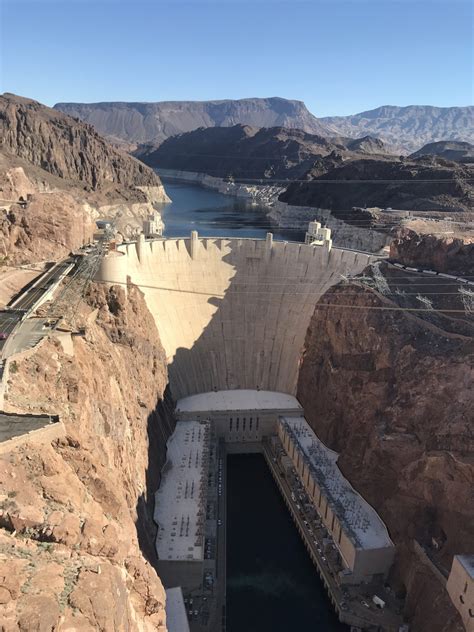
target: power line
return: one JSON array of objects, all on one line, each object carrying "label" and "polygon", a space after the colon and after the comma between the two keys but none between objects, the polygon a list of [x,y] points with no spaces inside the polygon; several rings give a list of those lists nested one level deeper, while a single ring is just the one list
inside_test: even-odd
[{"label": "power line", "polygon": [[[285,185],[294,183],[315,184],[348,184],[352,185],[374,183],[383,184],[398,183],[407,184],[430,183],[455,183],[460,184],[474,182],[474,177],[464,178],[408,179],[355,179],[351,180],[345,179],[327,179],[317,178],[309,180],[303,179],[254,178],[244,176],[240,174],[232,177],[237,177],[242,180],[241,182],[235,181],[228,181],[221,175],[214,175],[207,172],[203,175],[208,175],[211,177],[215,177],[223,180],[223,184],[233,184],[245,186],[249,182],[255,182],[263,185],[267,184],[280,183]],[[186,181],[187,184],[194,184],[199,185],[199,183],[190,181]],[[161,177],[166,179],[166,175]]]},{"label": "power line", "polygon": [[[315,307],[327,307],[357,309],[365,309],[391,311],[415,311],[447,313],[460,313],[465,314],[465,309],[441,309],[429,308],[390,306],[362,306],[325,303],[315,303]],[[163,291],[169,291],[177,293],[205,296],[224,299],[233,295],[244,295],[253,294],[260,296],[266,293],[274,296],[274,292],[263,291],[253,292],[229,290],[224,294],[218,293],[202,292],[194,290],[186,290],[178,288],[165,288],[158,286],[153,286],[140,283],[136,283],[132,281],[131,285],[139,288],[152,289]],[[285,299],[297,295],[304,295],[305,297],[316,296],[320,298],[331,288],[328,288],[320,292],[302,292],[286,293]],[[94,281],[100,284],[129,286],[127,282],[101,280]]]},{"label": "power line", "polygon": [[[447,285],[454,283],[466,284],[458,279],[474,279],[474,275],[467,275],[447,277],[441,275],[444,273],[435,274],[427,276],[426,272],[415,270],[408,274],[390,275],[386,277],[387,282],[396,281],[396,285],[419,286]],[[246,286],[251,285],[260,286],[261,284],[270,285],[287,285],[281,280],[285,279],[299,285],[308,284],[312,284],[311,280],[300,281],[298,276],[275,275],[265,276],[265,281],[253,284],[245,282]],[[22,270],[30,270],[36,272],[40,275],[46,273],[35,268],[22,265],[8,265],[9,269]],[[243,274],[239,272],[238,275],[230,278],[234,283],[244,279],[255,279],[255,276],[250,274]],[[203,278],[201,273],[198,272],[185,275],[187,279],[196,279],[200,280]],[[386,263],[392,266],[391,271],[404,270],[401,268],[395,267],[391,262],[381,258],[382,263]],[[430,279],[430,282],[418,282],[413,275],[420,275],[424,280]],[[358,277],[347,277],[347,282],[358,282]],[[401,279],[408,279],[412,281],[402,283],[398,281]],[[370,257],[372,253],[362,253]],[[272,282],[271,279],[277,279],[276,283]],[[341,281],[346,280],[341,277]]]}]

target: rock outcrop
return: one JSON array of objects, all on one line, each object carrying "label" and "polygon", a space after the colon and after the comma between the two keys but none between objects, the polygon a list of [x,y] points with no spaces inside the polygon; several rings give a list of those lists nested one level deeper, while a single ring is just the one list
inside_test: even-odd
[{"label": "rock outcrop", "polygon": [[167,437],[173,428],[164,400],[167,377],[165,358],[153,320],[139,291],[130,285],[127,296],[121,287],[92,286],[88,299],[89,306],[82,305],[76,317],[86,328],[85,337],[73,337],[74,358],[65,352],[60,342],[53,337],[25,358],[16,360],[6,402],[9,409],[59,414],[66,429],[65,436],[49,445],[36,444],[33,435],[27,443],[0,457],[0,617],[4,632],[44,630],[165,631],[164,592],[161,583],[148,559],[154,562],[154,526],[151,513],[152,495],[157,486]]},{"label": "rock outcrop", "polygon": [[4,154],[0,154],[0,222],[0,260],[13,265],[48,261],[62,258],[91,239],[95,229],[95,220],[101,215],[99,206],[90,204],[86,200],[83,193],[71,187],[67,189],[55,187],[51,181],[40,181],[31,174],[27,175],[29,171],[29,165],[20,161],[13,162]]},{"label": "rock outcrop", "polygon": [[91,239],[97,218],[115,219],[118,233],[129,239],[142,229],[144,219],[155,212],[154,204],[169,201],[158,176],[143,163],[112,147],[89,126],[31,100],[11,95],[2,95],[0,101],[0,260],[14,264],[22,264],[61,258]]},{"label": "rock outcrop", "polygon": [[[401,593],[407,594],[407,612],[414,632],[462,632],[462,623],[435,571],[421,561],[415,550],[424,547],[442,573],[449,571],[453,554],[471,551],[474,535],[474,505],[472,493],[474,482],[472,421],[474,365],[474,325],[467,315],[456,325],[452,317],[433,312],[392,311],[386,307],[421,306],[400,276],[398,289],[396,278],[401,272],[383,272],[392,292],[386,296],[356,283],[336,286],[328,291],[317,305],[307,334],[298,385],[298,397],[304,407],[308,420],[321,439],[341,454],[338,463],[345,475],[382,516],[398,549],[394,575]],[[433,287],[429,296],[442,304],[446,290]],[[459,299],[451,297],[450,308],[460,306]],[[418,291],[427,291],[425,278]],[[462,335],[453,329],[463,326]]]},{"label": "rock outcrop", "polygon": [[472,233],[461,236],[451,235],[448,224],[446,236],[436,234],[419,232],[409,228],[402,228],[398,230],[390,245],[390,257],[406,265],[421,268],[463,276],[474,276],[474,237]]},{"label": "rock outcrop", "polygon": [[[81,183],[91,191],[102,190],[116,194],[118,189],[133,191],[138,187],[151,187],[154,192],[155,201],[161,191],[162,201],[167,201],[159,177],[142,163],[108,144],[92,127],[35,101],[7,93],[0,97],[0,145],[1,149],[21,158],[29,163],[63,179]],[[138,195],[136,199],[147,199]]]}]

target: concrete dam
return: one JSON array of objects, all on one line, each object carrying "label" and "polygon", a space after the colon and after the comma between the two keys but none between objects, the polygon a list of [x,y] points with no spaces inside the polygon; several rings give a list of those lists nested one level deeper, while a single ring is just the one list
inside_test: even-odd
[{"label": "concrete dam", "polygon": [[168,359],[171,392],[176,400],[193,394],[218,390],[243,389],[258,389],[295,394],[300,360],[307,329],[317,301],[329,287],[340,282],[342,276],[352,276],[361,272],[374,258],[369,254],[335,248],[328,244],[319,246],[288,242],[274,242],[270,233],[265,240],[200,238],[194,232],[189,239],[145,240],[143,236],[136,242],[123,245],[104,259],[98,274],[99,281],[124,284],[129,280],[140,287],[156,323]]},{"label": "concrete dam", "polygon": [[167,440],[167,456],[155,502],[157,569],[166,589],[182,590],[182,611],[187,602],[190,627],[176,627],[180,630],[219,632],[226,630],[226,478],[228,454],[261,453],[290,513],[339,621],[362,629],[373,625],[390,632],[398,630],[399,615],[393,607],[368,611],[361,599],[364,583],[383,585],[394,558],[394,547],[384,524],[373,508],[352,487],[337,467],[337,454],[325,447],[310,427],[295,396],[305,337],[318,299],[334,284],[359,273],[374,260],[374,255],[331,247],[330,232],[315,221],[306,235],[317,243],[274,242],[270,232],[265,239],[200,238],[194,230],[189,239],[144,239],[120,245],[103,259],[97,278],[101,282],[139,285],[153,316],[167,356],[170,391],[176,403],[174,430]]}]

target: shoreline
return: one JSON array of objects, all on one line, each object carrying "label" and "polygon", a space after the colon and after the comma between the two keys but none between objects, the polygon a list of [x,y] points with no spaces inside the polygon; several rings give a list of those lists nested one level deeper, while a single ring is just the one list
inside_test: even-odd
[{"label": "shoreline", "polygon": [[277,199],[286,188],[269,185],[251,185],[243,183],[231,182],[203,173],[186,171],[162,169],[154,169],[160,177],[178,182],[193,184],[216,191],[222,194],[240,198],[252,205],[264,207],[268,209],[265,214],[272,224],[279,228],[306,230],[310,221],[317,220],[331,229],[333,242],[335,247],[347,248],[369,252],[380,253],[387,246],[391,239],[388,234],[348,224],[333,216],[329,209],[322,209],[314,207],[291,205]]}]

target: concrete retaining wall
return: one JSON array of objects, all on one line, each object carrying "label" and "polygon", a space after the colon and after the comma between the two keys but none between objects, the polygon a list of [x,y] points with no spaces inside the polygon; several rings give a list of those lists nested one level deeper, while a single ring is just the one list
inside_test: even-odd
[{"label": "concrete retaining wall", "polygon": [[367,254],[298,243],[272,242],[271,235],[267,240],[241,239],[198,239],[196,233],[193,239],[143,241],[121,246],[127,256],[106,258],[98,272],[98,281],[126,283],[127,276],[143,290],[149,308],[154,317],[168,358],[170,381],[173,396],[176,400],[195,393],[232,389],[260,389],[295,394],[301,353],[307,329],[317,301],[328,288],[341,280],[341,275],[359,274],[370,262],[372,257]]}]

